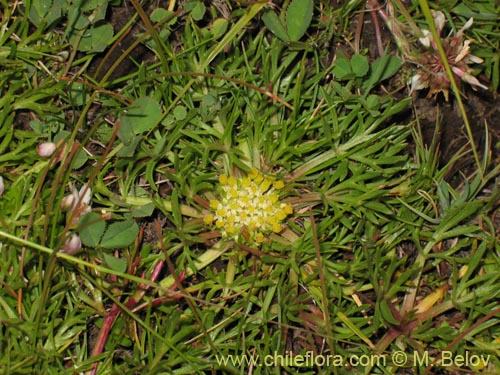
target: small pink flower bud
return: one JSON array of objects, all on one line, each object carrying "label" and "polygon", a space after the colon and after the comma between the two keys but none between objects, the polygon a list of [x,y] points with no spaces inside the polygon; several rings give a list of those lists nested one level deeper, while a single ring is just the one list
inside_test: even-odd
[{"label": "small pink flower bud", "polygon": [[38,147],[38,152],[39,156],[46,158],[50,157],[55,151],[57,147],[55,143],[51,142],[43,142],[45,143],[41,143]]},{"label": "small pink flower bud", "polygon": [[74,234],[72,234],[66,241],[64,245],[60,250],[60,252],[72,255],[76,253],[81,249],[82,245],[81,241],[78,235]]},{"label": "small pink flower bud", "polygon": [[476,86],[486,90],[488,89],[488,87],[480,83],[478,79],[472,75],[456,67],[452,67],[453,72],[464,81],[474,86]]}]

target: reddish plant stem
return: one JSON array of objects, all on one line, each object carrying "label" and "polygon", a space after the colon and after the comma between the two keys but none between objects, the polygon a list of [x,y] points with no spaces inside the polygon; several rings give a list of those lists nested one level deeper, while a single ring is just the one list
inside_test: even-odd
[{"label": "reddish plant stem", "polygon": [[488,314],[484,316],[454,339],[449,345],[440,352],[432,362],[424,371],[421,375],[426,375],[432,371],[437,362],[441,359],[443,352],[449,351],[468,335],[468,334],[474,330],[482,324],[492,318],[500,314],[500,308],[496,308],[496,309],[492,311]]},{"label": "reddish plant stem", "polygon": [[[122,311],[122,310],[118,304],[114,303],[108,313],[105,317],[102,325],[96,340],[96,343],[92,351],[92,357],[95,357],[102,353],[106,342],[108,338],[115,320]],[[123,306],[128,310],[132,311],[137,304],[143,297],[149,286],[144,284],[139,284],[137,289],[133,296],[130,296]],[[150,276],[149,281],[153,282],[156,281],[160,274],[164,264],[164,260],[160,260],[155,266]],[[92,371],[91,369],[87,375],[95,375],[98,367],[98,363],[97,361],[93,363]],[[184,278],[186,273],[182,272],[180,277]],[[135,270],[137,264],[135,263],[131,268]],[[120,296],[116,298],[120,301]]]},{"label": "reddish plant stem", "polygon": [[[93,349],[91,357],[94,357],[102,353],[113,324],[116,318],[121,311],[119,306],[115,302],[109,312],[107,316],[105,317],[97,338],[96,343]],[[89,373],[89,375],[95,375],[97,370],[98,362],[94,362],[92,369]]]},{"label": "reddish plant stem", "polygon": [[381,36],[380,25],[378,21],[377,15],[376,12],[376,7],[380,7],[376,1],[369,1],[368,4],[368,8],[370,9],[370,13],[374,24],[374,27],[376,38],[377,47],[378,51],[380,57],[384,54],[384,50]]}]

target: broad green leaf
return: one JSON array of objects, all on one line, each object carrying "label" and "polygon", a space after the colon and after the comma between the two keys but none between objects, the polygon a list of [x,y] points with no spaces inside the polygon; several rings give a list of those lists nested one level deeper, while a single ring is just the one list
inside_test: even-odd
[{"label": "broad green leaf", "polygon": [[273,11],[269,10],[263,14],[262,19],[266,27],[274,34],[280,39],[284,41],[289,41],[291,40],[287,33],[286,29],[277,15]]},{"label": "broad green leaf", "polygon": [[151,14],[150,18],[152,22],[159,22],[164,18],[171,14],[171,12],[166,9],[162,8],[155,8]]},{"label": "broad green leaf", "polygon": [[221,37],[226,33],[228,26],[228,22],[227,20],[223,18],[219,18],[214,21],[212,25],[211,32],[213,36],[213,37],[217,39]]},{"label": "broad green leaf", "polygon": [[176,106],[173,110],[173,114],[177,121],[181,121],[185,119],[187,115],[187,111],[185,107],[183,106]]},{"label": "broad green leaf", "polygon": [[366,108],[371,111],[376,111],[380,108],[381,102],[380,97],[376,95],[369,95],[366,100]]},{"label": "broad green leaf", "polygon": [[86,103],[89,96],[86,90],[86,86],[79,82],[74,82],[70,84],[69,94],[70,96],[72,101],[78,106],[82,106]]},{"label": "broad green leaf", "polygon": [[84,13],[91,23],[95,24],[97,22],[101,21],[105,19],[106,13],[108,6],[108,0],[82,0],[82,13]]},{"label": "broad green leaf", "polygon": [[130,157],[131,157],[135,154],[136,150],[137,147],[141,139],[140,136],[135,136],[130,143],[126,144],[118,151],[117,156],[125,158]]},{"label": "broad green leaf", "polygon": [[121,117],[121,125],[132,129],[135,134],[140,134],[152,129],[160,122],[162,115],[162,111],[159,103],[154,99],[147,97],[142,97],[136,100],[135,100],[126,114]]},{"label": "broad green leaf", "polygon": [[66,7],[66,0],[34,0],[30,9],[29,13],[29,17],[35,26],[40,27],[43,23],[45,26],[49,26],[57,20],[63,15],[63,11]]},{"label": "broad green leaf", "polygon": [[118,151],[117,155],[120,157],[131,157],[133,156],[138,145],[141,139],[141,137],[134,133],[133,124],[131,121],[123,121],[123,117],[119,128],[117,134],[118,137],[123,144],[123,147]]},{"label": "broad green leaf", "polygon": [[103,255],[104,261],[109,268],[115,271],[120,272],[122,273],[126,271],[127,267],[127,263],[126,259],[121,258],[117,258],[113,256],[110,254],[104,253]]},{"label": "broad green leaf", "polygon": [[120,126],[117,133],[118,139],[126,146],[132,144],[133,142],[137,137],[137,135],[135,134],[132,121],[125,121],[123,116],[121,121],[120,122]]},{"label": "broad green leaf", "polygon": [[133,243],[137,236],[139,232],[139,228],[135,221],[129,220],[125,221],[116,222],[110,225],[104,234],[101,241],[100,245],[105,248],[111,249],[118,248],[123,248],[128,246]]},{"label": "broad green leaf", "polygon": [[346,59],[342,58],[338,58],[335,62],[335,64],[332,72],[338,80],[344,80],[354,78],[353,72],[352,71],[350,62]]},{"label": "broad green leaf", "polygon": [[155,207],[153,203],[148,203],[148,204],[141,206],[137,206],[132,208],[131,211],[132,216],[136,218],[145,217],[150,217],[154,211]]},{"label": "broad green leaf", "polygon": [[356,54],[352,56],[351,61],[351,68],[354,73],[357,77],[363,77],[368,73],[369,69],[369,65],[368,58],[365,56],[358,54]]},{"label": "broad green leaf", "polygon": [[78,169],[82,167],[88,160],[88,158],[87,153],[86,153],[81,149],[79,149],[76,153],[74,158],[73,167],[74,169]]},{"label": "broad green leaf", "polygon": [[287,9],[286,18],[286,23],[288,35],[291,41],[296,41],[300,40],[307,30],[310,25],[312,19],[313,11],[313,0],[292,0],[290,4]]},{"label": "broad green leaf", "polygon": [[167,18],[167,16],[171,18],[163,24],[165,25],[170,25],[174,24],[177,20],[177,17],[175,17],[175,13],[166,9],[161,8],[157,8],[155,9],[154,9],[150,17],[153,22],[159,22]]},{"label": "broad green leaf", "polygon": [[402,65],[402,60],[395,56],[384,55],[372,63],[370,76],[363,86],[363,87],[369,91],[374,85],[387,79],[394,75],[398,71]]},{"label": "broad green leaf", "polygon": [[203,17],[205,13],[206,9],[206,7],[202,1],[191,1],[187,3],[186,2],[185,9],[189,11],[190,9],[192,18],[196,21],[200,21]]},{"label": "broad green leaf", "polygon": [[[82,37],[78,45],[78,50],[82,52],[101,52],[105,50],[112,42],[114,33],[112,25],[108,23],[106,23],[91,28],[87,30],[81,31]],[[70,38],[73,43],[76,39],[76,34],[73,34],[72,38]]]},{"label": "broad green leaf", "polygon": [[79,221],[78,225],[78,229],[79,235],[83,245],[90,247],[94,247],[98,245],[103,234],[105,230],[106,223],[101,216],[95,213],[91,212],[84,215]]},{"label": "broad green leaf", "polygon": [[391,77],[398,72],[401,67],[403,63],[401,59],[399,57],[391,55],[389,58],[388,62],[383,72],[383,74],[380,80],[381,81],[383,81]]}]

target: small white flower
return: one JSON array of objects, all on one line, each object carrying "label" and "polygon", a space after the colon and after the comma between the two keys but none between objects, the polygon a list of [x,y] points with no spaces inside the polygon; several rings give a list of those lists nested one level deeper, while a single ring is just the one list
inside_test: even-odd
[{"label": "small white flower", "polygon": [[411,82],[411,86],[410,91],[413,92],[419,90],[421,90],[427,87],[428,87],[428,82],[425,80],[421,78],[423,78],[421,74],[416,74],[412,77]]},{"label": "small white flower", "polygon": [[428,48],[430,47],[432,39],[432,35],[430,31],[425,29],[423,29],[422,32],[423,36],[419,38],[420,43],[424,46]]},{"label": "small white flower", "polygon": [[439,11],[433,11],[432,14],[434,21],[435,26],[438,33],[438,35],[440,35],[442,30],[443,30],[445,23],[445,14]]},{"label": "small white flower", "polygon": [[70,219],[71,217],[70,226],[77,225],[80,218],[87,213],[91,211],[90,201],[91,199],[91,190],[88,184],[84,184],[79,191],[73,186],[72,193],[66,196],[62,199],[61,206],[64,209],[70,211],[69,215]]},{"label": "small white flower", "polygon": [[462,28],[457,32],[456,36],[457,38],[461,38],[465,30],[469,29],[472,26],[473,22],[473,18],[470,18]]},{"label": "small white flower", "polygon": [[43,142],[45,143],[41,143],[38,147],[38,152],[39,156],[46,158],[50,157],[55,151],[57,147],[55,143],[51,142]]},{"label": "small white flower", "polygon": [[4,191],[4,181],[2,176],[0,176],[0,195],[1,197]]},{"label": "small white flower", "polygon": [[470,49],[470,40],[465,40],[463,45],[459,52],[459,54],[455,57],[454,62],[457,63],[461,61],[468,55],[469,55]]}]

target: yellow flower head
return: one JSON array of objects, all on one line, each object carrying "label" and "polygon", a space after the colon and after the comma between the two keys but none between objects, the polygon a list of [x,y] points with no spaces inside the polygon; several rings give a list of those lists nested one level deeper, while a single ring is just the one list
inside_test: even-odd
[{"label": "yellow flower head", "polygon": [[241,233],[246,240],[260,243],[264,241],[265,235],[273,232],[278,233],[283,230],[282,221],[294,211],[290,205],[279,202],[278,190],[284,188],[284,183],[268,176],[264,177],[257,169],[252,169],[247,176],[240,179],[223,175],[219,176],[220,188],[219,186],[220,199],[210,201],[210,208],[213,212],[206,215],[203,221],[207,224],[213,224],[220,229],[223,237],[238,239]]}]

